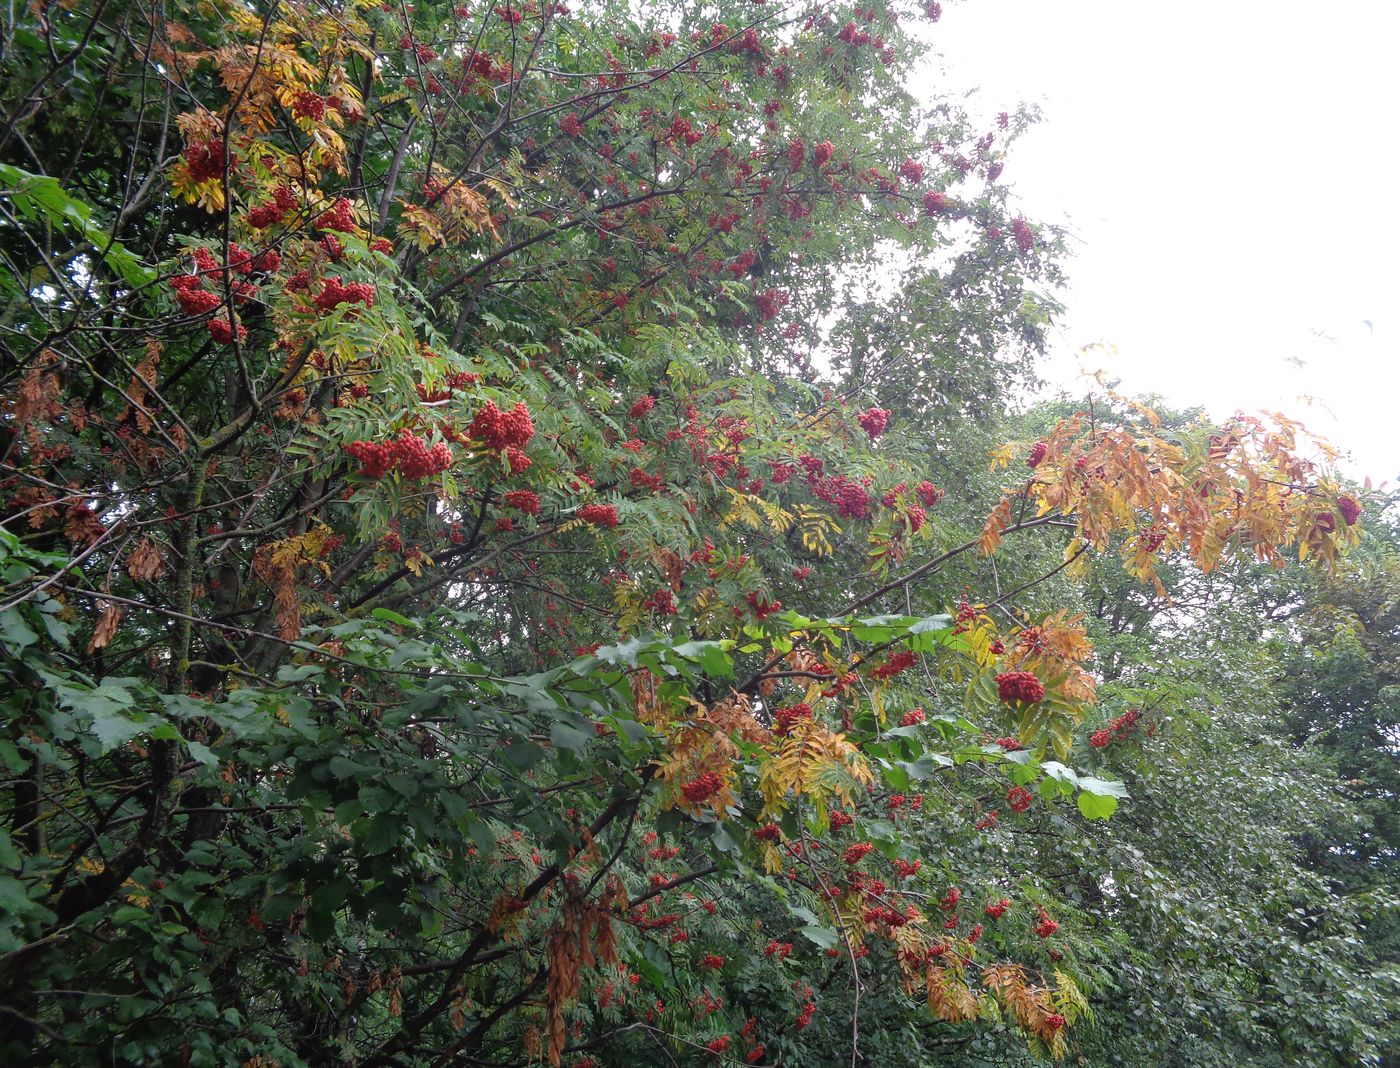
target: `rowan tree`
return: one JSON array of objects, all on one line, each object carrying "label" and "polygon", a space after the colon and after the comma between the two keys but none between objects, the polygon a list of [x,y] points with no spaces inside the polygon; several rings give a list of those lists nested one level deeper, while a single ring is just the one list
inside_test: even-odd
[{"label": "rowan tree", "polygon": [[[1003,1026],[1033,1055],[1065,1056],[1092,1008],[1094,925],[987,843],[1000,824],[1068,835],[1114,814],[1125,787],[1075,761],[1091,725],[1123,737],[1151,726],[1133,707],[1100,726],[1092,644],[1071,606],[1007,618],[1021,590],[941,600],[940,576],[1019,539],[1048,535],[1066,576],[1110,555],[1150,587],[1168,557],[1208,572],[1240,554],[1283,568],[1287,555],[1331,565],[1355,539],[1361,506],[1293,422],[1252,417],[1164,432],[1152,413],[1101,401],[993,457],[997,494],[948,505],[928,445],[998,404],[1040,343],[1058,239],[1014,212],[1000,173],[1023,114],[978,125],[951,104],[916,102],[905,81],[939,21],[939,5],[561,5],[114,3],[28,10],[5,26],[0,247],[5,263],[0,639],[7,685],[0,981],[7,1048],[69,1063],[311,1064],[564,1063],[807,1063],[861,1057],[863,1019],[953,1042]],[[891,263],[888,292],[856,300],[845,281]]]}]

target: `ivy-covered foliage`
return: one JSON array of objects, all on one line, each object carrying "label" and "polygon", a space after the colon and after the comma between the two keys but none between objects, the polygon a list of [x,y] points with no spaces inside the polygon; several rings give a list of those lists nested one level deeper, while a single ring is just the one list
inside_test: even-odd
[{"label": "ivy-covered foliage", "polygon": [[[1242,558],[1283,572],[1290,556],[1332,570],[1359,538],[1362,497],[1341,484],[1301,428],[1281,417],[1163,425],[1150,410],[1101,399],[985,456],[991,418],[1029,375],[1052,305],[1057,235],[1016,215],[1000,173],[1026,114],[977,125],[950,102],[917,102],[905,82],[939,23],[940,5],[622,5],[110,2],[25,9],[6,23],[0,82],[0,345],[0,768],[0,1049],[62,1064],[314,1065],[847,1063],[1018,1062],[1113,1047],[1114,992],[1138,976],[1143,1034],[1177,1036],[1203,985],[1221,998],[1257,992],[1242,970],[1283,962],[1289,995],[1333,1007],[1337,1022],[1287,1031],[1287,1054],[1353,1064],[1373,1042],[1345,915],[1318,942],[1289,929],[1329,888],[1256,886],[1272,937],[1219,953],[1218,911],[1182,911],[1168,928],[1128,900],[1170,909],[1176,886],[1224,878],[1203,852],[1201,874],[1157,877],[1149,846],[1116,829],[1139,797],[1183,832],[1234,839],[1235,821],[1199,822],[1172,808],[1174,767],[1264,790],[1264,763],[1195,763],[1186,705],[1171,732],[1130,680],[1103,672],[1073,585],[1113,565],[1154,597],[1178,574],[1215,575]],[[1236,733],[1268,707],[1240,701]]]}]

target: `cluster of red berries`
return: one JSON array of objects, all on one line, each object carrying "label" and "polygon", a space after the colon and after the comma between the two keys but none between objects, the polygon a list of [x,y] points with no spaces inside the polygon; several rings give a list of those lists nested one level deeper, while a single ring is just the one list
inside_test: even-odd
[{"label": "cluster of red berries", "polygon": [[993,919],[999,919],[1007,910],[1010,906],[1011,902],[1006,898],[1002,898],[997,902],[987,905],[984,911],[987,916]]},{"label": "cluster of red berries", "polygon": [[937,487],[934,483],[924,480],[916,488],[916,492],[924,506],[932,508],[945,496],[945,492]]},{"label": "cluster of red berries", "polygon": [[660,588],[655,591],[644,600],[642,607],[658,615],[677,615],[677,605],[672,591],[667,588]]},{"label": "cluster of red berries", "polygon": [[811,1001],[807,1001],[802,1007],[796,1020],[796,1025],[798,1030],[804,1030],[810,1023],[815,1013],[816,1005]]},{"label": "cluster of red berries", "polygon": [[609,504],[590,503],[583,506],[578,510],[578,517],[588,524],[603,528],[613,528],[619,525],[620,521],[615,505]]},{"label": "cluster of red berries", "polygon": [[776,709],[774,713],[774,733],[780,736],[785,736],[790,732],[794,724],[801,720],[812,718],[812,710],[809,704],[800,702]]},{"label": "cluster of red berries", "polygon": [[834,684],[820,691],[822,697],[831,698],[838,697],[848,689],[856,685],[859,681],[859,676],[853,672],[842,673]]},{"label": "cluster of red berries", "polygon": [[1045,696],[1045,686],[1033,673],[1024,671],[1013,671],[999,674],[996,678],[999,699],[1004,702],[1018,702],[1033,704],[1042,701]]},{"label": "cluster of red berries", "polygon": [[1007,751],[1015,751],[1021,749],[1022,745],[1019,739],[1013,736],[1004,736],[999,738],[995,739],[995,744]]},{"label": "cluster of red berries", "polygon": [[[820,477],[820,466],[814,475],[813,468],[808,467],[807,476],[809,489],[817,498],[835,506],[839,516],[858,519],[869,518],[871,510],[871,496],[863,485],[840,476],[826,478]],[[812,458],[820,465],[820,460]]]},{"label": "cluster of red berries", "polygon": [[629,474],[629,484],[635,489],[648,491],[652,493],[659,493],[665,487],[665,479],[663,475],[649,473],[640,468],[632,468]]},{"label": "cluster of red berries", "polygon": [[295,211],[297,207],[296,200],[290,188],[284,185],[279,185],[274,192],[274,198],[272,202],[256,206],[248,212],[247,219],[249,225],[255,229],[262,229],[281,221],[288,215]]},{"label": "cluster of red berries", "polygon": [[940,215],[947,211],[950,203],[948,199],[943,193],[936,191],[929,191],[923,196],[923,211],[925,215],[930,217]]},{"label": "cluster of red berries", "polygon": [[[170,283],[183,312],[191,317],[206,314],[220,307],[224,299],[216,293],[200,288],[200,275],[182,275],[171,278]],[[208,321],[207,328],[214,339],[222,345],[245,339],[248,331],[235,317],[231,319],[226,313]],[[203,248],[196,251],[196,258],[201,271],[218,269],[217,261]],[[258,292],[251,284],[239,281],[233,286],[237,299],[245,300]]]},{"label": "cluster of red berries", "polygon": [[1029,809],[1033,801],[1033,795],[1024,787],[1017,785],[1010,788],[1005,797],[1014,812],[1021,813]]},{"label": "cluster of red berries", "polygon": [[956,908],[962,896],[960,888],[956,886],[950,887],[940,903],[942,908],[946,910],[951,910]]},{"label": "cluster of red berries", "polygon": [[1354,525],[1363,509],[1360,503],[1350,496],[1343,495],[1338,498],[1337,506],[1347,527]]},{"label": "cluster of red berries", "polygon": [[1140,535],[1138,541],[1143,550],[1147,552],[1156,552],[1166,540],[1167,532],[1159,527],[1154,527]]},{"label": "cluster of red berries", "polygon": [[789,301],[789,295],[787,291],[782,289],[767,289],[756,294],[755,302],[761,322],[766,322],[778,316]]},{"label": "cluster of red berries", "polygon": [[698,963],[701,968],[703,968],[717,971],[722,969],[725,963],[725,958],[714,954],[707,954],[700,959]]},{"label": "cluster of red berries", "polygon": [[517,402],[509,412],[501,412],[493,401],[487,401],[483,408],[476,413],[468,430],[469,436],[481,441],[492,449],[499,450],[523,447],[533,436],[535,428],[529,411],[523,402]]},{"label": "cluster of red berries", "polygon": [[324,117],[327,103],[326,97],[313,91],[305,90],[300,92],[294,97],[292,105],[292,114],[294,118],[307,118],[318,121]]},{"label": "cluster of red berries", "polygon": [[453,455],[445,442],[437,442],[430,447],[424,439],[403,428],[390,442],[354,441],[346,446],[346,453],[360,464],[360,475],[377,480],[396,468],[405,480],[416,481],[446,471],[453,465]]},{"label": "cluster of red berries", "polygon": [[998,814],[997,810],[991,810],[975,822],[974,829],[979,831],[993,829],[998,825]]},{"label": "cluster of red berries", "polygon": [[346,453],[360,464],[359,475],[370,478],[381,478],[395,466],[396,456],[392,443],[358,441],[350,443],[346,446]]},{"label": "cluster of red berries", "polygon": [[1102,749],[1132,730],[1140,716],[1140,712],[1136,710],[1129,711],[1111,720],[1106,728],[1093,732],[1089,740],[1092,747]]},{"label": "cluster of red berries", "polygon": [[926,714],[922,708],[915,708],[905,713],[900,720],[900,727],[908,727],[923,724],[926,720]]},{"label": "cluster of red berries", "polygon": [[897,875],[902,879],[906,879],[911,877],[916,874],[922,868],[922,861],[917,859],[911,862],[901,858],[894,861],[894,867]]},{"label": "cluster of red berries", "polygon": [[911,905],[908,913],[902,913],[892,908],[881,906],[877,906],[864,911],[863,918],[868,925],[883,924],[892,928],[902,927],[917,915],[917,910]]},{"label": "cluster of red berries", "polygon": [[630,419],[637,420],[642,419],[654,409],[656,404],[656,398],[648,394],[644,394],[634,401],[629,410]]},{"label": "cluster of red berries", "polygon": [[1043,907],[1039,911],[1039,921],[1036,925],[1035,932],[1042,940],[1048,938],[1058,931],[1060,925],[1050,917]]},{"label": "cluster of red berries", "polygon": [[1034,248],[1034,233],[1024,219],[1018,217],[1012,224],[1012,230],[1018,249],[1023,253],[1029,253]]},{"label": "cluster of red berries", "polygon": [[730,1047],[732,1040],[729,1035],[722,1035],[709,1041],[706,1045],[706,1049],[717,1056],[724,1054]]},{"label": "cluster of red berries", "polygon": [[961,633],[967,629],[966,624],[976,619],[978,612],[973,607],[966,596],[959,601],[955,617],[957,625],[954,633]]},{"label": "cluster of red berries", "polygon": [[890,410],[877,407],[871,407],[858,415],[858,422],[872,441],[880,437],[886,429],[891,414]]},{"label": "cluster of red berries", "polygon": [[1048,452],[1048,444],[1042,441],[1038,441],[1033,444],[1027,457],[1026,463],[1028,467],[1035,468],[1043,461]]},{"label": "cluster of red berries", "polygon": [[811,154],[813,165],[819,168],[825,165],[832,157],[834,153],[835,147],[833,143],[828,141],[823,141],[813,145]]},{"label": "cluster of red berries", "polygon": [[853,825],[854,819],[851,815],[842,810],[838,809],[831,811],[829,818],[829,824],[832,829],[839,829]]},{"label": "cluster of red berries", "polygon": [[914,665],[917,659],[916,654],[909,650],[902,650],[892,656],[882,664],[872,669],[869,673],[869,678],[882,680],[896,676]]},{"label": "cluster of red berries", "polygon": [[198,183],[222,177],[226,169],[225,144],[220,138],[211,138],[190,144],[184,154],[186,167],[192,181]]},{"label": "cluster of red berries", "polygon": [[761,621],[782,609],[782,603],[777,600],[771,600],[755,592],[747,594],[746,599],[756,619]]},{"label": "cluster of red berries", "polygon": [[322,291],[314,299],[313,303],[316,308],[323,311],[331,311],[342,304],[362,304],[368,308],[375,304],[375,291],[373,286],[368,283],[360,282],[343,283],[340,277],[324,279]]},{"label": "cluster of red berries", "polygon": [[171,280],[171,284],[176,290],[176,299],[185,314],[192,317],[206,314],[223,304],[223,298],[211,291],[200,288],[198,276],[190,275],[181,275]]},{"label": "cluster of red berries", "polygon": [[686,800],[694,804],[703,803],[720,792],[723,787],[723,781],[716,772],[706,772],[682,786],[682,793]]},{"label": "cluster of red berries", "polygon": [[792,951],[792,944],[775,940],[771,940],[766,946],[764,955],[767,957],[776,957],[780,960],[786,960]]},{"label": "cluster of red berries", "polygon": [[754,832],[755,838],[761,841],[778,841],[781,836],[781,829],[777,823],[769,823],[760,827]]},{"label": "cluster of red berries", "polygon": [[843,860],[848,866],[857,864],[874,849],[873,843],[862,842],[849,845],[843,855]]},{"label": "cluster of red berries", "polygon": [[451,467],[453,460],[452,453],[445,442],[438,442],[429,447],[425,440],[405,429],[400,431],[394,442],[398,467],[402,476],[409,481],[416,481],[445,471]]},{"label": "cluster of red berries", "polygon": [[561,131],[569,137],[578,138],[582,136],[584,129],[577,112],[571,112],[562,118],[559,124]]},{"label": "cluster of red berries", "polygon": [[537,515],[541,509],[541,500],[536,492],[529,490],[517,490],[505,493],[503,500],[506,506],[528,515]]},{"label": "cluster of red berries", "polygon": [[346,198],[337,199],[329,209],[316,219],[316,226],[322,230],[331,230],[343,232],[354,232],[356,228],[351,202]]},{"label": "cluster of red berries", "polygon": [[235,339],[241,343],[247,336],[248,330],[240,323],[225,316],[219,316],[208,320],[207,329],[216,342],[227,345],[233,343]]}]

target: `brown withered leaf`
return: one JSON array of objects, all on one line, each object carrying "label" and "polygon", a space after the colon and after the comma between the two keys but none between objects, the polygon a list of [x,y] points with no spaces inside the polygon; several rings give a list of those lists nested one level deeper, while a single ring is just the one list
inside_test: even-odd
[{"label": "brown withered leaf", "polygon": [[115,604],[109,602],[105,606],[87,648],[87,652],[91,653],[108,645],[116,633],[122,616],[120,608]]},{"label": "brown withered leaf", "polygon": [[148,537],[137,542],[127,557],[126,563],[128,572],[136,581],[146,581],[161,577],[166,571],[165,564],[157,543]]}]

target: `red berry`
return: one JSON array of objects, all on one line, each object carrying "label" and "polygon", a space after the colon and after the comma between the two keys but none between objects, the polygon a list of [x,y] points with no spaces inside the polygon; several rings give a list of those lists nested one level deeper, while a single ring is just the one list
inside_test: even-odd
[{"label": "red berry", "polygon": [[875,440],[882,435],[888,423],[890,414],[889,410],[876,407],[871,407],[859,415],[858,420],[860,425],[866,432],[871,440]]},{"label": "red berry", "polygon": [[872,843],[866,842],[852,844],[846,849],[843,855],[843,859],[846,864],[852,866],[859,863],[864,857],[872,851],[874,847]]},{"label": "red berry", "polygon": [[999,699],[1005,702],[1017,702],[1032,704],[1042,701],[1045,696],[1045,685],[1031,672],[1016,671],[1002,673],[996,676]]},{"label": "red berry", "polygon": [[686,800],[696,804],[704,802],[718,793],[723,787],[723,780],[714,772],[705,772],[693,780],[683,785],[681,791]]},{"label": "red berry", "polygon": [[774,733],[780,736],[785,736],[790,732],[794,724],[800,720],[812,718],[812,711],[810,705],[803,703],[797,703],[792,705],[781,707],[774,712]]},{"label": "red berry", "polygon": [[1343,495],[1338,498],[1337,507],[1346,525],[1350,526],[1354,525],[1363,509],[1362,505],[1351,496]]},{"label": "red berry", "polygon": [[586,523],[605,528],[612,528],[619,525],[620,520],[615,506],[608,504],[589,503],[578,510],[578,516]]},{"label": "red berry", "polygon": [[1014,812],[1021,813],[1029,809],[1033,801],[1033,795],[1023,787],[1018,785],[1010,788],[1006,795],[1007,801]]}]

